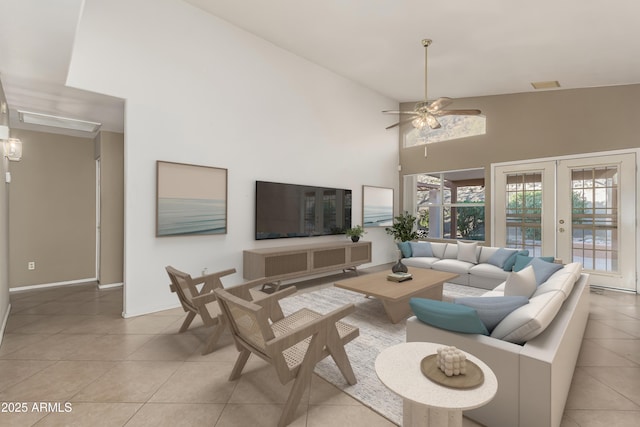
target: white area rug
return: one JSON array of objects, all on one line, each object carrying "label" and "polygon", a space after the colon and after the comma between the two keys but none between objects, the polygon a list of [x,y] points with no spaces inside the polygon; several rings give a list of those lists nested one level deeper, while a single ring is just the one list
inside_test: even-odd
[{"label": "white area rug", "polygon": [[[345,346],[358,382],[353,387],[347,384],[334,362],[330,357],[317,364],[315,372],[322,377],[356,399],[398,425],[402,423],[402,400],[383,385],[377,377],[374,367],[376,357],[383,349],[406,341],[406,321],[392,324],[387,317],[381,302],[373,298],[367,298],[360,294],[337,288],[329,287],[316,291],[298,294],[280,301],[285,315],[304,307],[310,308],[322,314],[351,302],[356,305],[355,313],[345,318],[344,321],[358,327],[361,335]],[[445,283],[443,294],[443,301],[459,296],[480,296],[487,290]]]}]

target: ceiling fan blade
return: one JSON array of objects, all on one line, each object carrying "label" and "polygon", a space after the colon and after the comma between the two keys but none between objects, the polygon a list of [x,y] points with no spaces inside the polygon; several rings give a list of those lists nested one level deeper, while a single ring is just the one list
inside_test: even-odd
[{"label": "ceiling fan blade", "polygon": [[388,110],[384,110],[383,113],[394,114],[405,114],[416,115],[418,114],[414,111],[398,111]]},{"label": "ceiling fan blade", "polygon": [[429,112],[436,112],[449,105],[453,103],[453,99],[446,97],[441,97],[435,100],[436,101],[431,102],[427,108]]},{"label": "ceiling fan blade", "polygon": [[433,114],[437,116],[458,115],[477,115],[481,114],[481,111],[476,109],[462,109],[458,110],[441,110],[434,113]]},{"label": "ceiling fan blade", "polygon": [[413,120],[413,119],[412,117],[411,119],[399,121],[399,122],[385,128],[386,130],[393,128],[407,123],[411,123]]}]

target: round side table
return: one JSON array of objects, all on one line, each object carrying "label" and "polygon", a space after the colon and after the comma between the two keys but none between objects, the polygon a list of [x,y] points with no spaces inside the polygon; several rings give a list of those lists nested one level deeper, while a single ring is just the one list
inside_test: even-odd
[{"label": "round side table", "polygon": [[377,376],[386,387],[403,398],[403,426],[435,426],[462,427],[462,411],[480,407],[492,400],[496,393],[498,385],[496,376],[486,364],[474,356],[465,352],[468,359],[473,362],[484,372],[484,382],[475,388],[465,389],[457,389],[440,385],[424,376],[419,365],[423,358],[431,354],[436,354],[438,348],[445,346],[441,344],[422,342],[410,342],[396,345],[383,350],[378,356],[375,362],[375,368]]}]

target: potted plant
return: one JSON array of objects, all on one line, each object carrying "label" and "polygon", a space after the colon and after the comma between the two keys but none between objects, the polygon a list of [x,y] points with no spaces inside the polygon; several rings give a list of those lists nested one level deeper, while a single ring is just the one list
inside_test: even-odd
[{"label": "potted plant", "polygon": [[384,228],[386,232],[394,237],[394,240],[401,242],[411,241],[417,239],[418,235],[414,228],[417,217],[406,211],[401,215],[394,217],[393,226]]},{"label": "potted plant", "polygon": [[345,232],[346,236],[352,238],[350,239],[354,242],[358,242],[360,238],[365,232],[362,226],[360,225],[356,225],[355,227],[347,229]]}]

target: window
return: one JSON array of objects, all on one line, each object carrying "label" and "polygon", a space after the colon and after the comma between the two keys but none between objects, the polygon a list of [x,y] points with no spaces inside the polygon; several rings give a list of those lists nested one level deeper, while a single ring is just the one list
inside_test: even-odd
[{"label": "window", "polygon": [[428,127],[420,130],[414,128],[404,133],[404,148],[444,141],[473,136],[486,134],[486,118],[482,116],[445,116],[437,118],[440,123],[442,127],[438,129],[432,129]]},{"label": "window", "polygon": [[418,233],[423,237],[446,239],[485,240],[485,204],[484,169],[479,169],[470,170],[421,174],[405,177],[411,184],[415,208],[409,211],[418,211]]}]

